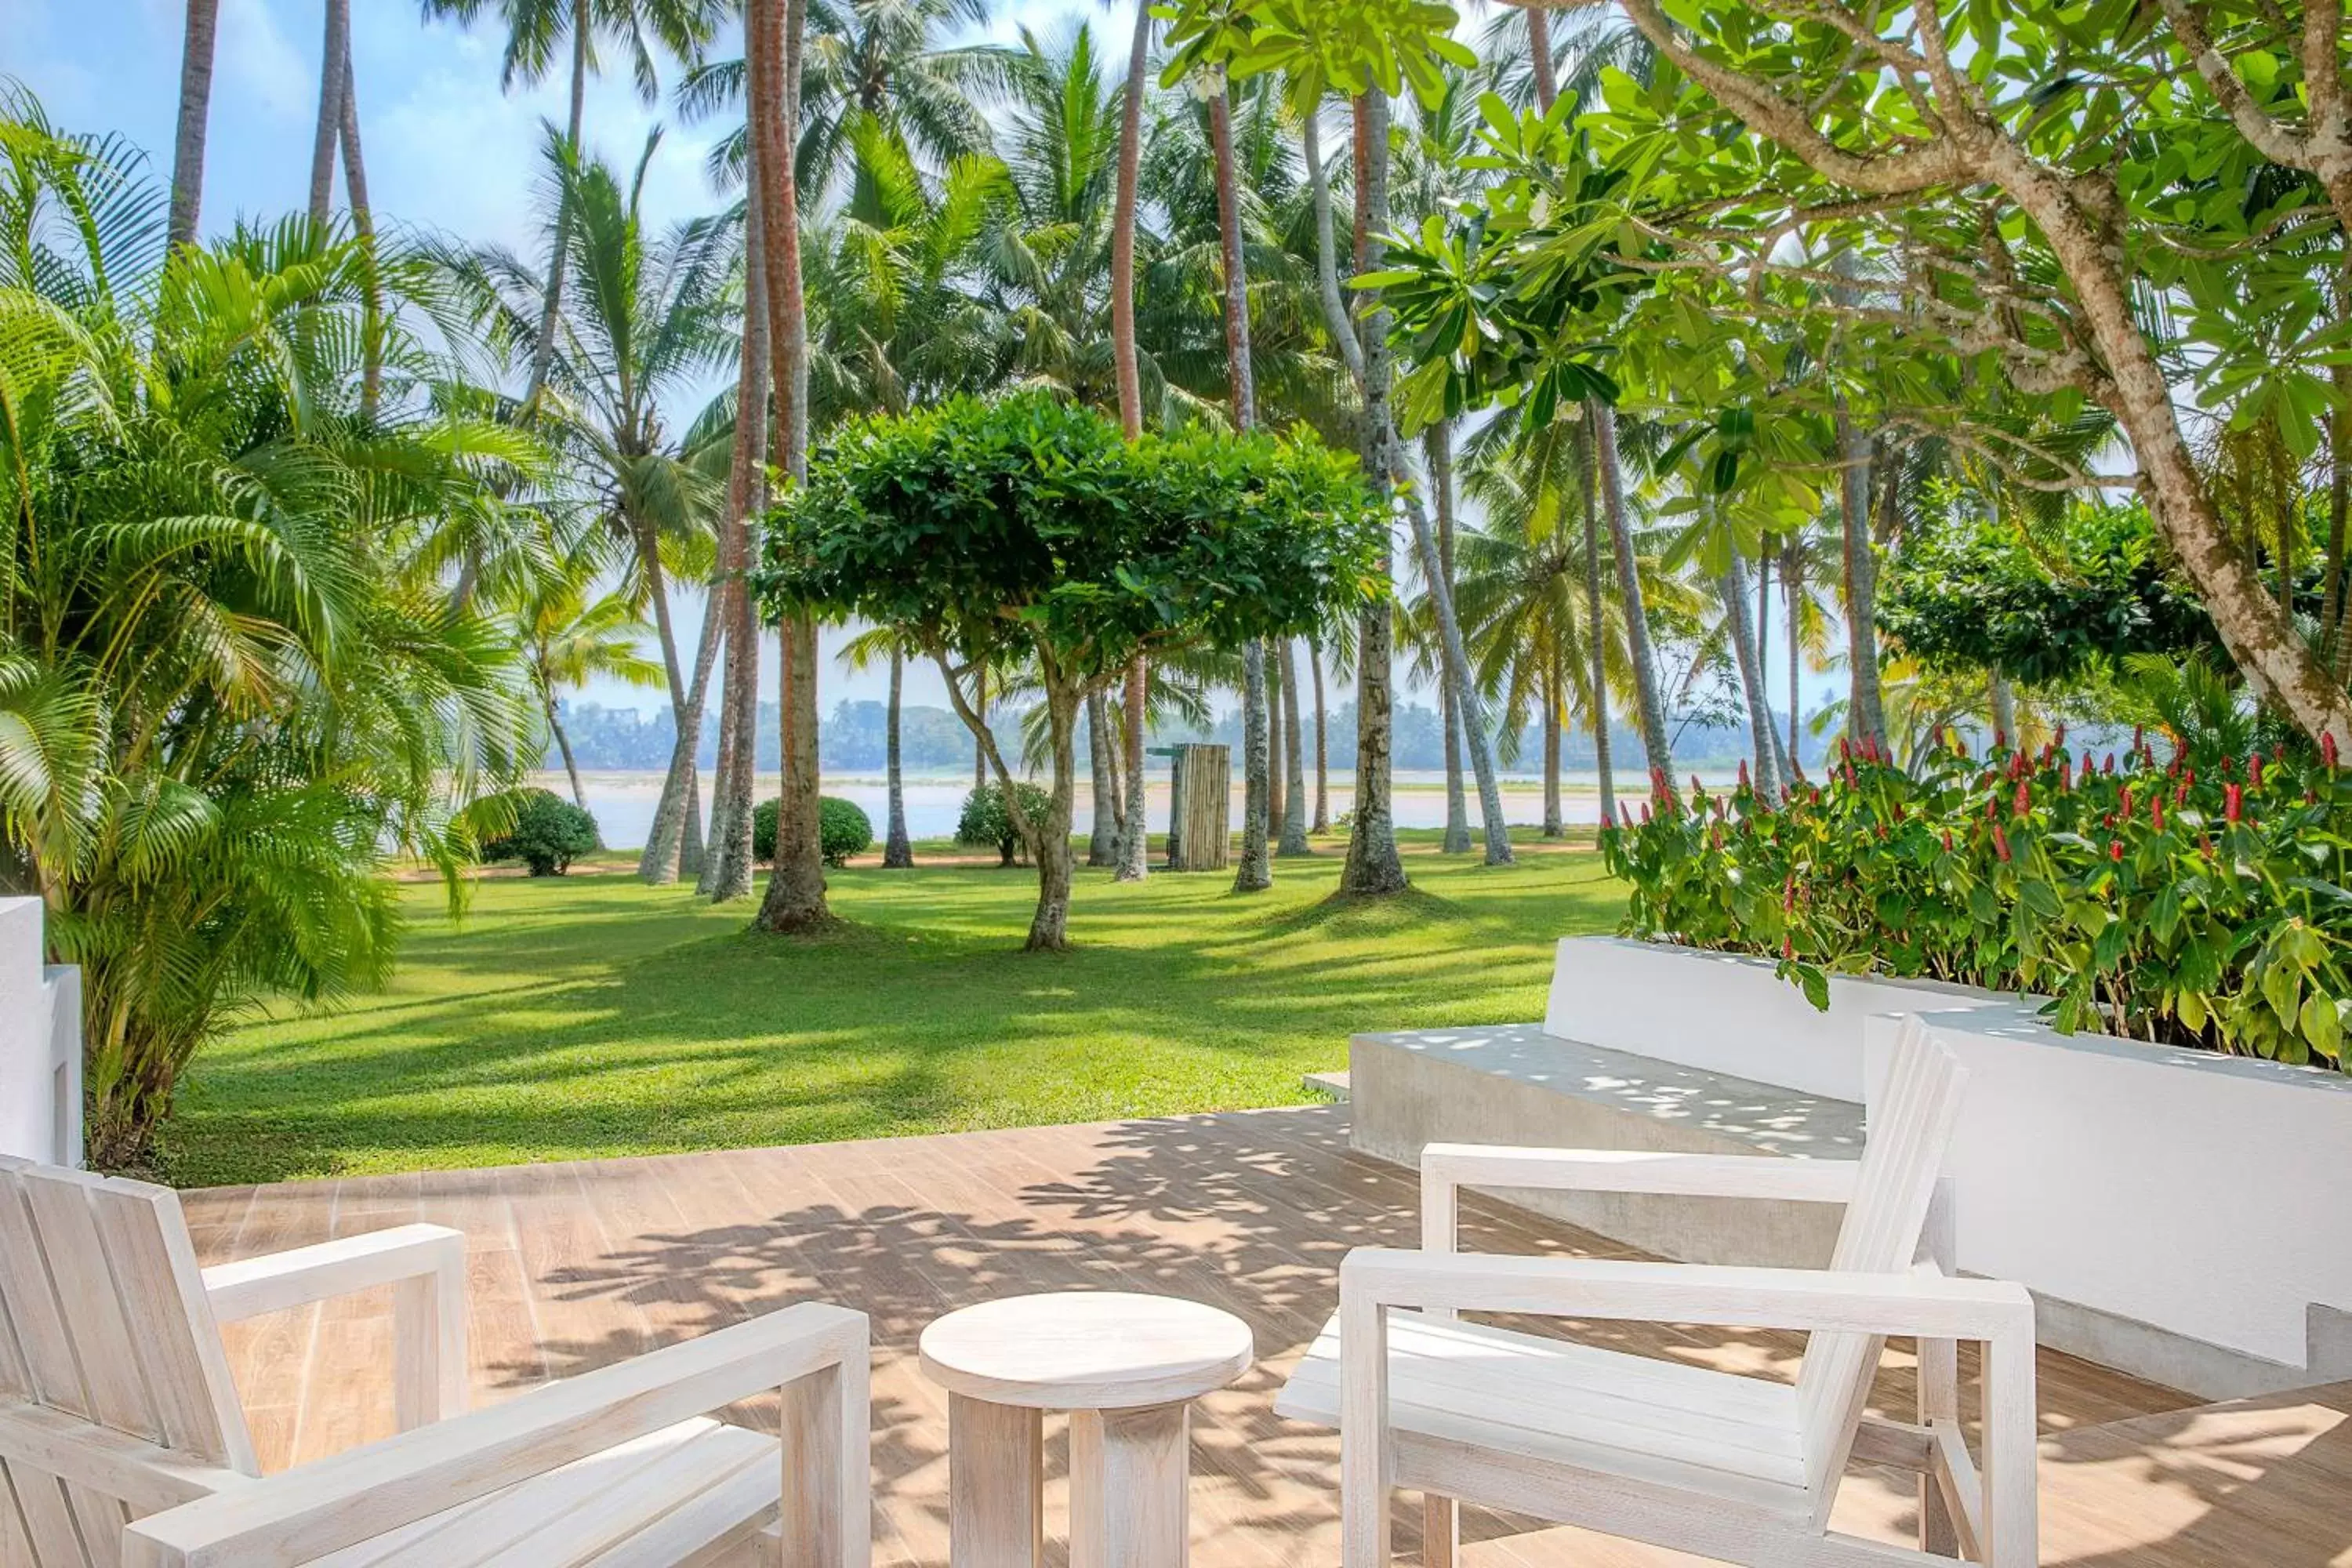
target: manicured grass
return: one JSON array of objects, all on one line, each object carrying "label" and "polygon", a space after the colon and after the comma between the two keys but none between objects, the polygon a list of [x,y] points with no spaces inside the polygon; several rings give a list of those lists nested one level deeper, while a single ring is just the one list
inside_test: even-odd
[{"label": "manicured grass", "polygon": [[1496,869],[1409,841],[1410,894],[1372,903],[1329,902],[1344,846],[1326,843],[1310,862],[1278,861],[1273,892],[1239,898],[1223,874],[1155,875],[1139,887],[1081,871],[1066,956],[1018,952],[1034,897],[1034,872],[974,865],[835,872],[831,904],[847,924],[822,940],[789,941],[747,934],[748,904],[714,909],[683,889],[650,889],[618,873],[482,882],[462,923],[448,923],[437,885],[406,889],[414,926],[392,989],[330,1014],[289,1014],[250,1026],[198,1058],[166,1145],[169,1175],[185,1185],[881,1136],[1297,1103],[1304,1072],[1344,1067],[1350,1031],[1527,1020],[1541,1016],[1555,938],[1613,927],[1622,898],[1590,849],[1589,836],[1567,851],[1529,839],[1519,866]]}]

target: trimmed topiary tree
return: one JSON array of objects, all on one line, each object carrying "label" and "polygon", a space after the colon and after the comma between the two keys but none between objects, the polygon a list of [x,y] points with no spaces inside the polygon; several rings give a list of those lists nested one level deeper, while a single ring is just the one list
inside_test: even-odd
[{"label": "trimmed topiary tree", "polygon": [[512,830],[482,845],[484,861],[522,860],[533,877],[563,875],[574,859],[601,847],[595,821],[590,813],[546,789],[532,789],[522,792]]},{"label": "trimmed topiary tree", "polygon": [[1040,891],[1027,947],[1065,948],[1073,863],[1070,843],[1076,719],[1087,699],[1118,680],[1132,659],[1203,644],[1236,649],[1253,639],[1306,635],[1358,611],[1386,589],[1381,562],[1387,524],[1350,457],[1324,448],[1308,432],[1292,439],[1197,431],[1127,442],[1114,422],[1034,392],[989,402],[963,397],[900,416],[853,420],[827,441],[803,486],[771,515],[757,589],[771,620],[814,609],[898,629],[940,668],[951,700],[1002,783],[1013,777],[971,689],[980,668],[1024,663],[1036,675],[1049,730],[1053,787],[1041,815],[1013,792],[1007,814],[1039,865]]}]

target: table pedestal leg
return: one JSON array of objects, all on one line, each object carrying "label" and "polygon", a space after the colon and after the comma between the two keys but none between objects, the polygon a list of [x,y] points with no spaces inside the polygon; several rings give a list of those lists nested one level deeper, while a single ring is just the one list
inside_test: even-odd
[{"label": "table pedestal leg", "polygon": [[1036,1568],[1043,1561],[1043,1486],[1042,1411],[998,1405],[960,1394],[950,1394],[950,1527],[951,1568]]},{"label": "table pedestal leg", "polygon": [[1071,1568],[1181,1568],[1187,1561],[1188,1405],[1175,1403],[1135,1409],[1073,1412],[1070,1416]]}]

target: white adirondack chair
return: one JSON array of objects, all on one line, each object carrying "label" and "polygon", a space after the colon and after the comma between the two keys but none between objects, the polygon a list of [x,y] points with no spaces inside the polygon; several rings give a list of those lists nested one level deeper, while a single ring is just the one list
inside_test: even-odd
[{"label": "white adirondack chair", "polygon": [[[745,1562],[866,1568],[870,1553],[866,1322],[862,1313],[804,1303],[466,1415],[465,1237],[443,1226],[411,1225],[200,1271],[176,1195],[165,1188],[0,1158],[0,1568],[588,1568]],[[386,1284],[394,1288],[396,1436],[262,1479],[216,1324]],[[784,1440],[709,1420],[704,1413],[777,1389],[784,1394]]]},{"label": "white adirondack chair", "polygon": [[[1956,1554],[1999,1568],[2024,1568],[2037,1561],[2033,1307],[2017,1284],[1948,1278],[1949,1197],[1937,1174],[1961,1097],[1965,1070],[1915,1019],[1906,1027],[1859,1162],[1431,1144],[1423,1152],[1423,1249],[1356,1249],[1342,1262],[1341,1305],[1277,1401],[1278,1413],[1341,1427],[1345,1568],[1389,1568],[1391,1486],[1424,1492],[1428,1568],[1453,1561],[1460,1499],[1727,1562],[1784,1568],[1863,1568]],[[1844,1203],[1845,1217],[1827,1271],[1533,1257],[1472,1257],[1455,1252],[1455,1193],[1464,1184]],[[1462,1310],[1809,1331],[1795,1386],[1465,1322]],[[1841,1475],[1855,1457],[1920,1472],[1920,1552],[1828,1530]],[[1899,1423],[1864,1415],[1869,1386],[1888,1335],[1920,1341],[1919,1420]],[[1981,1475],[1960,1436],[1956,1348],[1965,1339],[1984,1343]]]}]

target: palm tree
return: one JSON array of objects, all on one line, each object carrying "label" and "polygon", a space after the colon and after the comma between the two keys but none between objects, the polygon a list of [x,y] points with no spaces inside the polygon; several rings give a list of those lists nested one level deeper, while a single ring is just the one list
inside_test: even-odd
[{"label": "palm tree", "polygon": [[171,245],[193,242],[197,233],[220,0],[186,0],[180,94],[177,111],[173,167],[167,234]]},{"label": "palm tree", "polygon": [[885,868],[907,868],[913,865],[905,814],[901,759],[901,707],[904,662],[911,648],[908,639],[895,628],[875,627],[848,641],[838,656],[845,668],[861,671],[870,668],[877,659],[887,658],[889,672],[886,721],[886,772],[887,812],[883,865]]},{"label": "palm tree", "polygon": [[[571,279],[547,356],[551,434],[589,491],[583,499],[625,565],[628,600],[652,614],[677,725],[677,749],[640,866],[640,876],[658,884],[699,867],[685,852],[699,837],[688,821],[693,761],[719,617],[709,616],[692,674],[682,666],[672,622],[669,581],[673,565],[707,575],[713,522],[723,491],[668,432],[664,406],[739,353],[734,299],[729,289],[735,226],[720,220],[697,220],[658,237],[647,235],[642,215],[645,174],[659,137],[648,141],[628,184],[601,161],[582,162],[552,137],[545,153],[562,186],[568,237],[562,268]],[[451,258],[452,273],[496,344],[537,359],[543,349],[535,331],[548,284],[521,258],[494,247]]]},{"label": "palm tree", "polygon": [[664,684],[663,667],[640,654],[641,641],[650,628],[638,619],[625,595],[609,592],[589,598],[595,565],[592,557],[566,563],[569,569],[549,576],[518,610],[516,619],[527,667],[548,729],[562,755],[576,805],[589,809],[572,745],[561,721],[559,698],[562,691],[601,677],[650,689]]},{"label": "palm tree", "polygon": [[[440,515],[535,465],[540,454],[516,433],[436,405],[427,390],[452,373],[396,329],[389,341],[387,399],[374,419],[359,415],[370,258],[301,219],[164,252],[166,199],[123,146],[59,134],[29,100],[13,93],[0,108],[0,302],[10,369],[0,396],[0,882],[44,898],[58,957],[82,968],[91,1161],[115,1167],[142,1159],[195,1050],[272,997],[325,1002],[383,979],[400,922],[384,857],[414,852],[455,876],[483,812],[528,766],[535,718],[526,674],[503,628],[446,606],[402,567]],[[406,282],[418,269],[396,255],[385,273]]]},{"label": "palm tree", "polygon": [[[949,44],[947,36],[988,23],[988,0],[812,0],[806,9],[804,54],[794,154],[797,178],[814,207],[837,194],[854,165],[857,121],[877,120],[927,167],[936,170],[992,150],[994,139],[984,110],[1007,91],[1014,52],[997,43]],[[677,102],[689,121],[740,109],[745,91],[745,60],[710,60],[691,68],[678,85]],[[746,131],[738,124],[710,152],[710,170],[722,189],[740,182],[748,163]]]},{"label": "palm tree", "polygon": [[[421,0],[426,17],[446,17],[468,28],[486,15],[495,15],[506,32],[501,70],[501,89],[539,85],[562,48],[570,60],[568,108],[562,144],[576,157],[581,153],[587,76],[595,67],[595,48],[601,40],[626,52],[640,99],[650,106],[659,95],[656,50],[689,64],[699,57],[719,14],[719,0]],[[550,262],[541,274],[544,288],[523,403],[535,408],[551,367],[572,224],[567,193],[562,186],[549,245]]]},{"label": "palm tree", "polygon": [[[1139,439],[1143,429],[1143,398],[1135,318],[1136,253],[1144,100],[1148,91],[1152,19],[1149,0],[1135,0],[1136,14],[1128,73],[1120,101],[1120,130],[1114,190],[1110,294],[1113,358],[1120,421],[1128,440]],[[1114,875],[1120,881],[1141,880],[1147,875],[1148,851],[1144,758],[1149,674],[1140,655],[1128,671],[1123,687],[1126,790]]]}]

